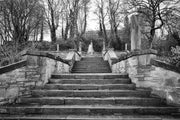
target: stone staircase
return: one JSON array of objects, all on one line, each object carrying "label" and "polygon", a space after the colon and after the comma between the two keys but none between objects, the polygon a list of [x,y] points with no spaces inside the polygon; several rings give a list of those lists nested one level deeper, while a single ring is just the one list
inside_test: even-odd
[{"label": "stone staircase", "polygon": [[[145,89],[136,88],[135,84],[131,80],[127,74],[101,73],[86,73],[85,74],[83,70],[82,73],[64,74],[54,74],[46,85],[41,88],[37,88],[33,90],[31,96],[22,97],[19,102],[15,104],[5,105],[0,107],[0,119],[7,120],[71,120],[163,120],[176,120],[171,116],[179,110],[177,107],[167,106],[164,101],[159,98],[152,96],[150,91]],[[84,58],[81,62],[77,62],[72,72],[82,72],[77,70],[78,64],[84,65],[84,61],[94,65],[95,61],[103,59],[100,58]],[[100,72],[101,68],[95,72]],[[88,70],[85,70],[85,72],[92,72]],[[98,66],[95,67],[98,68]]]},{"label": "stone staircase", "polygon": [[111,68],[110,70],[109,64],[106,60],[105,62],[102,57],[85,57],[80,60],[82,61],[79,61],[75,62],[75,63],[72,69],[72,73],[111,73]]}]

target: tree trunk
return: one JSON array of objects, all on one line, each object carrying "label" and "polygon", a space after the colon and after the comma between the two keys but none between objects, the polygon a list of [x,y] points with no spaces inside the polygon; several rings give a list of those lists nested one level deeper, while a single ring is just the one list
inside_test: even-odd
[{"label": "tree trunk", "polygon": [[55,43],[56,41],[56,29],[55,28],[51,28],[50,33],[51,31],[51,37],[52,43]]},{"label": "tree trunk", "polygon": [[67,40],[68,36],[69,27],[69,23],[70,22],[66,21],[66,24],[64,36],[64,40]]},{"label": "tree trunk", "polygon": [[102,37],[103,35],[103,30],[101,20],[99,20],[99,34],[98,32],[99,37]]},{"label": "tree trunk", "polygon": [[152,44],[155,34],[155,30],[153,25],[151,28],[150,35],[149,46],[150,50],[152,48]]},{"label": "tree trunk", "polygon": [[43,42],[44,36],[44,22],[42,20],[41,29],[40,36],[40,40],[38,41]]},{"label": "tree trunk", "polygon": [[106,44],[108,41],[107,33],[106,32],[106,28],[104,22],[102,24],[103,31],[103,35],[105,39]]}]

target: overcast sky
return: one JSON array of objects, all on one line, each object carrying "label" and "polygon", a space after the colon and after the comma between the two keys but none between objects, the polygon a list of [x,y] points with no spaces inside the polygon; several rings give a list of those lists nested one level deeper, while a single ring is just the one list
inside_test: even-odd
[{"label": "overcast sky", "polygon": [[94,13],[95,9],[95,0],[91,0],[89,14],[88,12],[87,26],[87,31],[92,30],[98,30],[99,24],[98,26],[98,21],[97,17]]}]

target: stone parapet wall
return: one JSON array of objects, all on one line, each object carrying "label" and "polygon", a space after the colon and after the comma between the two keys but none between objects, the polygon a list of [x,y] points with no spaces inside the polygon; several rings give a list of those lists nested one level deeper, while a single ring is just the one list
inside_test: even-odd
[{"label": "stone parapet wall", "polygon": [[38,82],[40,82],[39,79],[40,76],[37,73],[36,75],[36,70],[32,70],[35,68],[25,66],[20,68],[19,68],[3,74],[0,74],[0,104],[16,102],[18,102],[18,97],[24,95],[29,95],[30,93],[31,88],[35,87]]},{"label": "stone parapet wall", "polygon": [[[67,64],[60,61],[57,61],[46,57],[34,56],[27,55],[23,58],[26,60],[19,63],[17,63],[0,68],[0,104],[9,103],[18,102],[19,95],[20,96],[27,95],[31,94],[31,89],[38,86],[42,86],[48,82],[50,78],[52,73],[68,73],[70,72],[70,68],[71,66]],[[56,52],[51,54],[61,57],[63,54],[63,58],[69,57],[68,56],[67,52],[65,53],[58,53]],[[73,57],[77,59],[79,58]]]},{"label": "stone parapet wall", "polygon": [[[60,61],[58,61],[45,57],[36,56],[32,56],[28,55],[26,59],[28,60],[28,65],[31,66],[37,66],[38,68],[36,70],[39,75],[40,75],[40,79],[42,80],[42,84],[46,84],[51,76],[52,73],[69,73],[70,69],[70,66]],[[63,54],[63,58],[67,57],[68,56],[66,52],[66,56],[65,54],[62,53],[53,53],[52,51],[52,54],[57,56],[61,57],[62,55]]]},{"label": "stone parapet wall", "polygon": [[[152,65],[151,59],[155,59],[155,55],[149,54],[151,55],[147,55],[135,56],[112,65],[112,71],[115,73],[128,73],[133,82],[137,84],[135,85],[138,87],[147,88],[151,89],[153,94],[159,96],[164,99],[166,99],[169,104],[171,104],[180,105],[180,73],[176,72],[178,71],[173,71],[170,69],[166,69],[166,68],[170,68],[164,65],[166,64],[160,64],[160,66],[157,66],[157,64]],[[172,66],[170,67],[171,68],[172,68]]]}]

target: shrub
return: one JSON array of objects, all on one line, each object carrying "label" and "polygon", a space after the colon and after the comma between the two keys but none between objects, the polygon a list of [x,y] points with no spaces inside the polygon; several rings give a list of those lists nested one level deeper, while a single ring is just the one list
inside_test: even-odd
[{"label": "shrub", "polygon": [[180,46],[176,46],[175,48],[173,47],[172,46],[171,50],[173,57],[169,58],[171,59],[171,63],[177,66],[178,67],[180,67]]},{"label": "shrub", "polygon": [[180,47],[178,46],[174,47],[171,47],[171,55],[170,52],[167,54],[166,55],[164,54],[159,57],[159,60],[164,61],[173,65],[177,67],[180,67]]}]

